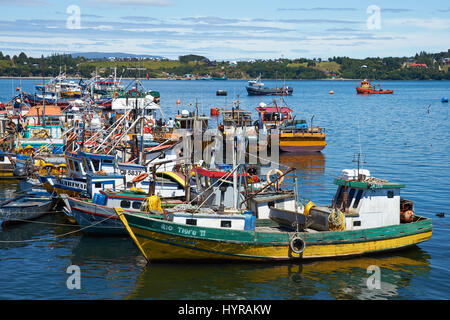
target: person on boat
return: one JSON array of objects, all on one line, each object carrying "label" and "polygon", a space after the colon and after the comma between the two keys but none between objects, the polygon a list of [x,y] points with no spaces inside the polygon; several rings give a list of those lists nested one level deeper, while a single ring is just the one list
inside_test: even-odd
[{"label": "person on boat", "polygon": [[6,125],[6,130],[8,134],[14,134],[16,131],[16,126],[12,119],[12,118],[9,114],[8,117],[8,121]]},{"label": "person on boat", "polygon": [[171,118],[169,118],[167,125],[168,128],[173,129],[174,125],[174,120]]}]

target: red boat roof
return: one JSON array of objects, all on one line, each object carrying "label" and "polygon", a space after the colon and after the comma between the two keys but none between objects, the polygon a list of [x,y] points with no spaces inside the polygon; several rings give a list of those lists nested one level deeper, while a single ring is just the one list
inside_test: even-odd
[{"label": "red boat roof", "polygon": [[289,113],[293,112],[293,110],[287,107],[265,106],[267,107],[256,107],[256,110],[259,112],[276,112]]},{"label": "red boat roof", "polygon": [[[209,177],[218,178],[228,177],[232,177],[232,176],[231,172],[216,171],[212,171],[202,168],[198,167],[194,167],[196,168],[193,168],[193,171],[201,175]],[[249,175],[246,173],[244,173],[245,178],[247,176]],[[242,174],[238,173],[238,177],[239,176]]]}]

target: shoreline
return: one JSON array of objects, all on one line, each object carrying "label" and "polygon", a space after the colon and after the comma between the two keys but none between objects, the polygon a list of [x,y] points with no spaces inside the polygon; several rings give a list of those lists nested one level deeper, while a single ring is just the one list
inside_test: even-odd
[{"label": "shoreline", "polygon": [[[227,81],[244,81],[255,80],[253,79],[238,79],[216,80],[211,80],[193,79],[189,80],[187,79],[165,78],[153,78],[147,79],[145,76],[140,78],[122,78],[122,80],[134,80],[136,79],[141,81],[143,80],[152,81],[159,81],[163,80],[172,81],[202,81],[209,82],[216,81],[220,82]],[[283,79],[283,81],[361,81],[361,79],[354,79],[341,78],[337,79]],[[56,77],[14,77],[0,76],[0,79],[28,80],[37,79],[48,80]],[[403,80],[389,79],[380,80],[374,79],[370,79],[370,81],[450,81],[446,79],[437,80],[439,79],[430,79],[426,80],[416,79],[401,79]],[[71,80],[75,80],[88,79],[86,78],[82,78],[68,77],[66,79]],[[263,81],[275,81],[279,79],[260,79]]]}]

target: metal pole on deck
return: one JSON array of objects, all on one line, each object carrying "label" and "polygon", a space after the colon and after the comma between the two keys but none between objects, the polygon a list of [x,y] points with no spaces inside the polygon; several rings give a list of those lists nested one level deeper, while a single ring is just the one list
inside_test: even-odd
[{"label": "metal pole on deck", "polygon": [[[233,206],[236,211],[238,208],[238,195],[237,176],[237,168],[236,170],[237,164],[237,149],[236,151],[237,145],[236,140],[236,136],[234,136],[233,143],[233,190],[233,196],[234,194],[233,201]],[[237,128],[234,128],[234,133],[236,129]]]}]

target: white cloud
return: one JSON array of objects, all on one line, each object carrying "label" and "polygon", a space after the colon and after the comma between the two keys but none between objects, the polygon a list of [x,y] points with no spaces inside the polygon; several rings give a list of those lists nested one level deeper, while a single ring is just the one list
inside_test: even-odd
[{"label": "white cloud", "polygon": [[419,27],[429,29],[440,30],[444,30],[450,28],[450,20],[446,19],[436,18],[425,19],[417,18],[401,18],[397,19],[387,19],[382,22],[385,23],[396,26],[415,27]]},{"label": "white cloud", "polygon": [[124,5],[132,5],[151,6],[171,6],[175,4],[170,0],[94,0],[90,2],[93,3],[103,3],[107,4]]}]

